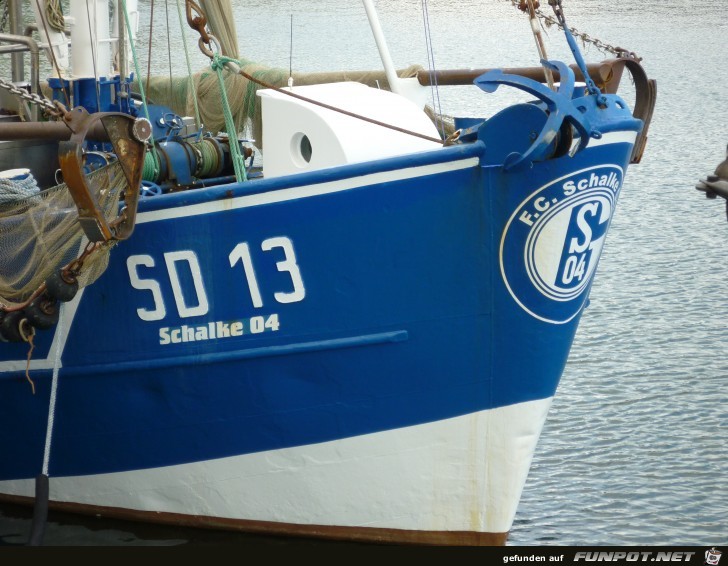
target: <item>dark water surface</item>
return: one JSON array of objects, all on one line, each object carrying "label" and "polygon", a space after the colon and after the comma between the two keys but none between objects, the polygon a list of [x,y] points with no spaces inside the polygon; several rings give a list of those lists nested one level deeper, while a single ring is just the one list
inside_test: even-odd
[{"label": "dark water surface", "polygon": [[[723,160],[728,139],[728,23],[725,0],[598,1],[564,0],[563,5],[570,25],[604,41],[638,52],[650,76],[658,80],[658,101],[643,162],[629,170],[600,266],[569,362],[540,441],[511,534],[510,545],[728,545],[728,367],[723,340],[728,337],[728,224],[723,201],[709,201],[693,187]],[[294,14],[294,70],[378,69],[379,63],[361,5],[328,0],[307,3],[273,0],[237,1],[241,53],[265,65],[288,68],[290,61],[290,14]],[[538,63],[529,26],[507,0],[432,0],[428,5],[437,68],[531,66]],[[44,542],[59,546],[116,545],[156,546],[232,544],[254,546],[289,544],[285,539],[137,525],[52,514]],[[377,2],[396,66],[427,64],[420,0]],[[491,112],[493,99],[471,87],[448,87],[439,92],[444,113],[474,115]],[[30,531],[30,510],[0,507],[0,545],[24,545]],[[558,30],[548,31],[549,57],[571,60]],[[592,46],[584,47],[589,62],[607,58]],[[184,73],[183,58],[174,55],[174,75]],[[162,56],[155,57],[156,73],[167,73]],[[167,35],[159,32],[157,42],[166,49]],[[143,24],[139,36],[148,34],[148,25]],[[196,57],[195,71],[205,63]]]}]

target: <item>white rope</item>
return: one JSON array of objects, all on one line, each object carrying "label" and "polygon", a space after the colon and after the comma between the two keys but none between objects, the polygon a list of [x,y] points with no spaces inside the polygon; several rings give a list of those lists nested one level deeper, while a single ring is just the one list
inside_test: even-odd
[{"label": "white rope", "polygon": [[36,196],[40,191],[36,181],[32,174],[28,174],[25,178],[15,179],[0,178],[0,205],[16,203],[19,199],[25,199]]},{"label": "white rope", "polygon": [[52,378],[52,384],[49,405],[48,420],[42,469],[42,472],[46,477],[48,474],[51,446],[54,424],[57,393],[61,353],[61,345],[63,342],[63,323],[64,319],[63,315],[64,307],[64,303],[60,303],[59,308],[59,320],[56,328],[56,345]]}]

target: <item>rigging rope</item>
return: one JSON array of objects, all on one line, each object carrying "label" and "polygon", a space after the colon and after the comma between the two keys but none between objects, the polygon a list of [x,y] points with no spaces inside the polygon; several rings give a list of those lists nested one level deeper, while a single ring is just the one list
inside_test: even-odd
[{"label": "rigging rope", "polygon": [[192,96],[195,113],[196,126],[198,129],[203,126],[200,116],[197,93],[192,76],[193,75],[191,67],[190,58],[188,48],[182,11],[180,4],[180,0],[176,0],[180,25],[180,30],[184,48],[187,67],[189,88],[192,92]]},{"label": "rigging rope", "polygon": [[[97,110],[101,110],[99,87],[98,81],[99,77],[97,66],[97,52],[98,38],[95,33],[97,26],[92,24],[91,19],[91,11],[89,7],[89,0],[86,0],[87,22],[88,23],[89,35],[91,39],[91,47],[90,45],[95,84],[95,90],[97,106]],[[98,15],[94,4],[94,20],[93,24],[96,24]]]},{"label": "rigging rope", "polygon": [[[151,123],[145,92],[141,78],[141,74],[139,68],[139,64],[134,41],[130,41],[135,71],[139,79],[138,83],[139,87],[146,119]],[[127,9],[126,0],[121,0],[127,31],[130,38],[133,36],[132,29]],[[154,159],[154,176],[158,175],[161,168],[156,152],[152,151]],[[124,38],[120,38],[121,41]]]},{"label": "rigging rope", "polygon": [[[236,74],[230,76],[240,76],[248,81],[245,98],[242,103],[245,108],[255,108],[254,93],[256,89],[255,84],[318,106],[358,119],[403,133],[438,143],[447,145],[455,139],[454,135],[444,141],[439,138],[435,138],[376,120],[302,96],[289,89],[280,88],[256,77],[251,73],[260,71],[245,72],[241,67],[250,64],[250,62],[244,63],[234,58],[227,58],[224,63]],[[214,42],[218,52],[222,51],[219,41],[207,31],[206,26],[207,21],[199,6],[192,0],[186,0],[187,18],[189,26],[200,34],[198,44],[202,52],[212,60],[216,55],[211,49]],[[225,91],[221,73],[218,76],[218,83],[223,97]],[[279,73],[274,69],[270,69],[265,73]],[[253,119],[254,131],[257,120]],[[227,97],[222,101],[227,105]],[[247,113],[252,117],[254,113]],[[192,12],[198,13],[196,17]],[[257,108],[255,112],[257,118]]]},{"label": "rigging rope", "polygon": [[[150,13],[149,36],[148,40],[147,61],[147,65],[146,88],[149,92],[149,83],[151,75],[151,67],[153,39],[153,32],[155,28],[154,23],[154,14],[155,0],[151,0],[150,9]],[[141,80],[140,75],[137,80]]]},{"label": "rigging rope", "polygon": [[169,79],[170,89],[173,83],[172,70],[171,42],[170,31],[168,2],[169,0],[165,0],[165,14],[166,24],[167,44],[168,66]]},{"label": "rigging rope", "polygon": [[[457,137],[453,136],[445,140],[433,137],[364,116],[298,94],[288,89],[281,88],[257,78],[239,67],[244,63],[230,57],[221,57],[212,52],[208,47],[202,47],[204,43],[201,37],[200,42],[201,48],[204,54],[214,60],[216,58],[230,68],[233,64],[235,67],[233,72],[241,76],[250,82],[258,85],[311,104],[383,127],[440,144],[448,144]],[[227,104],[227,98],[224,93],[224,84],[220,82],[220,88],[222,92],[223,102]],[[248,91],[254,91],[252,84],[248,84]],[[216,42],[214,36],[209,36],[214,42]],[[218,74],[220,81],[222,81],[221,74]]]},{"label": "rigging rope", "polygon": [[289,90],[279,88],[275,86],[262,81],[240,69],[238,73],[250,81],[256,83],[265,88],[271,89],[306,102],[358,119],[380,126],[430,141],[442,144],[443,140],[386,123],[330,105],[321,102],[310,98],[299,95]]},{"label": "rigging rope", "polygon": [[233,118],[226,92],[224,81],[222,74],[226,64],[233,62],[237,63],[237,60],[217,54],[213,55],[211,67],[216,71],[222,100],[224,117],[226,125],[230,150],[236,178],[239,183],[247,180],[244,163],[244,159],[240,151],[238,139],[238,133]]},{"label": "rigging rope", "polygon": [[431,90],[433,102],[433,112],[438,119],[434,122],[439,125],[442,138],[445,139],[446,137],[444,121],[442,119],[442,108],[439,96],[439,90],[437,82],[437,73],[435,73],[434,51],[432,41],[427,0],[422,0],[423,19],[425,28],[425,39],[427,48],[428,64],[431,74],[435,78],[431,83]]}]

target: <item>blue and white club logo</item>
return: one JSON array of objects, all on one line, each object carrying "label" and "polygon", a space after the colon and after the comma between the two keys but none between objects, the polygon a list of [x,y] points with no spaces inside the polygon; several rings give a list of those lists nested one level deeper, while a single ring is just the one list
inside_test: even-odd
[{"label": "blue and white club logo", "polygon": [[567,322],[576,316],[583,306],[602,250],[622,182],[623,172],[619,166],[611,165],[586,169],[554,181],[538,189],[520,204],[506,225],[501,242],[500,255],[501,272],[507,288],[516,302],[531,315],[543,321],[559,324]]}]

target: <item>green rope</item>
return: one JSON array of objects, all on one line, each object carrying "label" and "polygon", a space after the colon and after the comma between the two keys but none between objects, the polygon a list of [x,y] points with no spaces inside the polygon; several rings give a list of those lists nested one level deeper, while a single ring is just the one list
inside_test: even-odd
[{"label": "green rope", "polygon": [[238,136],[226,92],[223,76],[223,69],[226,64],[231,62],[240,65],[241,63],[233,58],[222,56],[216,53],[212,57],[211,67],[217,74],[225,122],[229,139],[229,143],[236,179],[239,183],[247,180],[245,169],[244,159],[240,152],[238,140]]},{"label": "green rope", "polygon": [[245,116],[254,117],[255,115],[257,98],[257,94],[258,85],[252,81],[248,81],[246,91],[243,102],[244,114]]},{"label": "green rope", "polygon": [[156,149],[152,149],[145,153],[142,176],[142,179],[146,181],[159,182],[159,168],[157,162]]},{"label": "green rope", "polygon": [[[145,114],[148,121],[152,123],[149,113],[144,89],[136,53],[134,42],[130,41],[132,56],[136,73],[139,78],[139,87]],[[133,37],[131,26],[127,10],[126,0],[122,0],[122,6],[124,14],[127,32],[130,38]],[[153,173],[155,177],[159,174],[160,166],[156,152],[152,152],[154,163],[154,169]],[[124,41],[124,38],[119,38],[119,41]]]},{"label": "green rope", "polygon": [[200,152],[201,160],[198,176],[205,179],[208,176],[219,169],[219,156],[214,142],[210,140],[202,140],[201,142],[190,144]]},{"label": "green rope", "polygon": [[197,128],[201,128],[202,125],[199,111],[197,94],[192,77],[192,72],[189,55],[187,41],[185,33],[185,29],[182,12],[179,0],[177,0],[178,17],[179,17],[181,32],[187,65],[189,88],[192,93],[193,102],[195,111],[196,123]]}]

